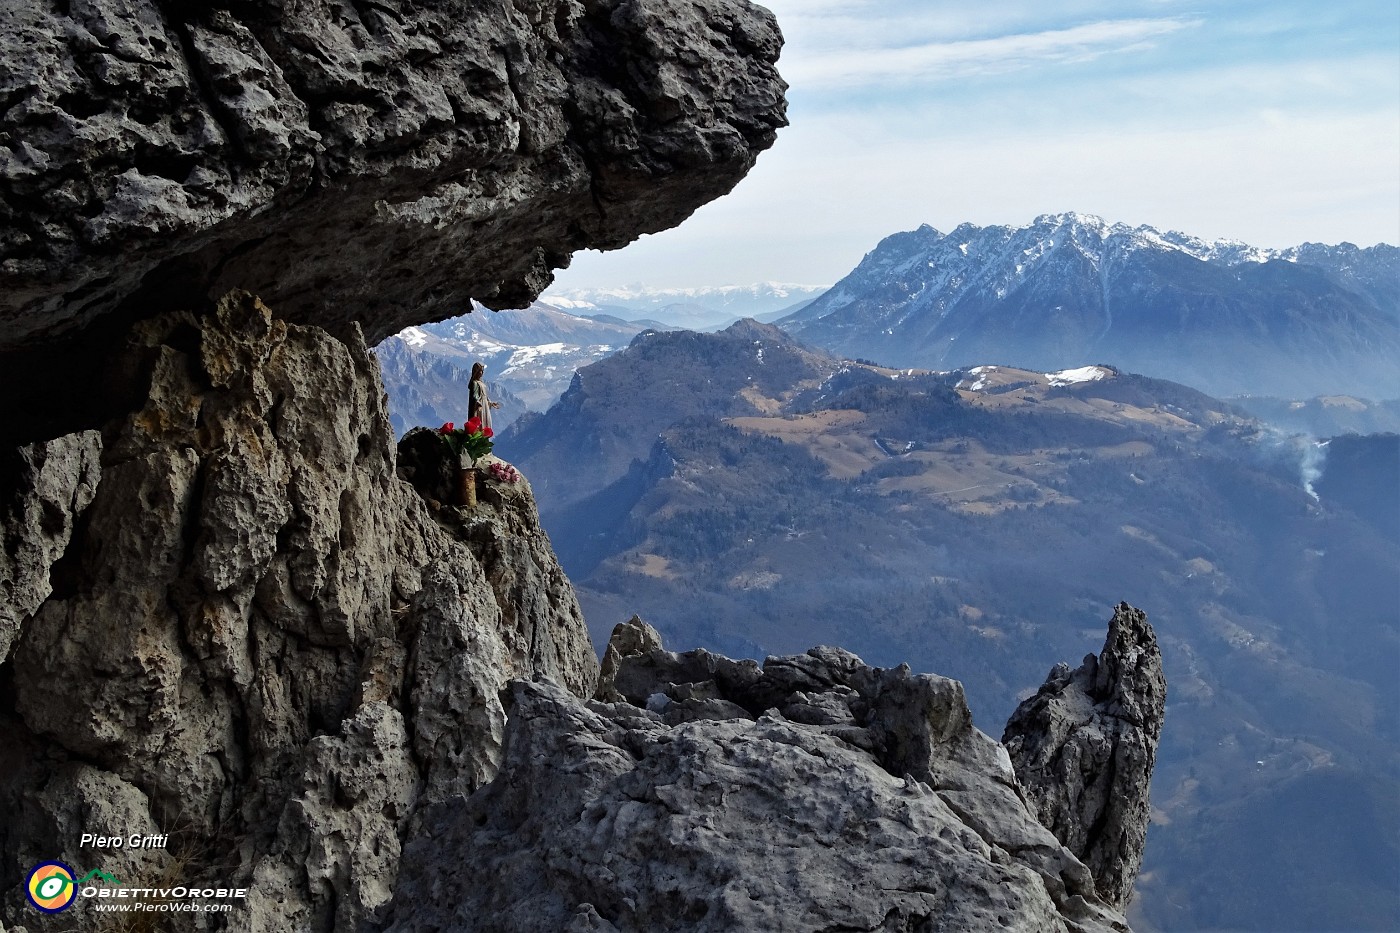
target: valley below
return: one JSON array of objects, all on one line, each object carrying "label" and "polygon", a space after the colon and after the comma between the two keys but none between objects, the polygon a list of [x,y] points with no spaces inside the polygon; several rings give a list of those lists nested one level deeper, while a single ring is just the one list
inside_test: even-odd
[{"label": "valley below", "polygon": [[745,321],[715,335],[649,333],[622,353],[584,369],[556,407],[509,430],[501,447],[532,479],[552,541],[576,586],[596,642],[635,611],[673,641],[756,659],[824,644],[844,645],[872,664],[944,671],[963,682],[979,721],[999,722],[1042,681],[1046,657],[1073,660],[1092,648],[1103,615],[1119,599],[1147,608],[1160,637],[1171,691],[1153,793],[1154,818],[1132,918],[1140,929],[1382,929],[1398,918],[1389,887],[1400,862],[1395,803],[1386,789],[1400,774],[1400,691],[1394,679],[1400,594],[1400,502],[1356,500],[1337,491],[1390,473],[1400,451],[1393,434],[1349,461],[1353,476],[1311,489],[1301,467],[1313,442],[1286,434],[1194,389],[1097,365],[1049,374],[993,365],[940,373],[847,362],[803,347],[775,328]]},{"label": "valley below", "polygon": [[[601,650],[613,625],[638,612],[670,641],[756,659],[824,644],[845,646],[873,664],[945,671],[964,682],[980,721],[999,722],[1042,681],[1046,657],[1077,658],[1092,645],[1104,615],[1119,599],[1147,608],[1159,630],[1172,691],[1154,790],[1153,830],[1131,918],[1138,929],[1386,929],[1400,923],[1392,882],[1400,866],[1400,809],[1385,790],[1400,774],[1400,424],[1395,401],[1362,396],[1394,386],[1393,247],[1309,246],[1274,252],[1068,214],[1043,216],[1025,228],[922,229],[889,237],[833,288],[557,292],[509,316],[480,313],[408,331],[378,348],[398,428],[454,418],[454,383],[474,359],[487,361],[504,406],[502,450],[530,476],[547,526]],[[746,319],[715,330],[736,309],[777,325]]]}]

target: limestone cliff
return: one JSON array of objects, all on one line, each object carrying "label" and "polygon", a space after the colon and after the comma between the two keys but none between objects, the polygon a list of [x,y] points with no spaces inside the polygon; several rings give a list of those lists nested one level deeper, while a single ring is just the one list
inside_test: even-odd
[{"label": "limestone cliff", "polygon": [[[36,929],[94,921],[76,911],[47,922],[28,909],[18,888],[30,867],[48,858],[151,883],[163,878],[249,886],[259,893],[229,926],[245,930],[352,929],[386,904],[414,814],[428,804],[470,792],[495,776],[506,722],[498,691],[512,678],[544,675],[584,696],[592,692],[598,668],[577,604],[538,523],[528,484],[492,486],[472,512],[430,505],[396,475],[395,450],[375,363],[361,340],[342,342],[318,328],[284,323],[248,294],[232,294],[208,317],[173,312],[140,323],[121,352],[149,387],[146,405],[102,430],[22,450],[19,493],[5,518],[7,605],[0,669],[0,809],[0,918]],[[81,834],[170,834],[167,849],[102,851],[79,845]]]}]

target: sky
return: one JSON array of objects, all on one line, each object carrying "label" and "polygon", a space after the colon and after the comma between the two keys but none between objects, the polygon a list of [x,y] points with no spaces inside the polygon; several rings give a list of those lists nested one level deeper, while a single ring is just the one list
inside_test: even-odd
[{"label": "sky", "polygon": [[1025,225],[1041,214],[1077,211],[1119,222],[1279,248],[1306,242],[1400,243],[1400,3],[1390,0],[1076,0],[955,3],[924,0],[768,0],[787,40],[778,69],[789,83],[789,125],[731,194],[699,209],[685,224],[609,253],[583,252],[557,276],[556,289],[621,286],[686,287],[761,282],[831,284],[846,274],[886,235],[927,224],[947,232],[961,223]]}]

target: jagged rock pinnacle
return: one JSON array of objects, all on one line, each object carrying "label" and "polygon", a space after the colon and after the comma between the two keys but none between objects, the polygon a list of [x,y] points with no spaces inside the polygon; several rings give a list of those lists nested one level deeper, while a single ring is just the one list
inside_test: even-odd
[{"label": "jagged rock pinnacle", "polygon": [[1024,701],[1011,716],[1002,739],[1011,756],[1018,777],[1039,818],[1093,872],[1097,893],[1112,905],[1125,906],[1140,867],[1150,813],[1148,789],[1163,721],[1166,691],[1160,649],[1145,613],[1124,603],[1116,607],[1103,650],[1098,656],[1088,655],[1076,671],[1058,663],[1035,696]]}]

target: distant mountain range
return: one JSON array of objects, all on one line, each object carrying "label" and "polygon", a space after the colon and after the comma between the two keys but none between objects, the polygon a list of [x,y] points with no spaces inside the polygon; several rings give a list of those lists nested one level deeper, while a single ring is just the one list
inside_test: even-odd
[{"label": "distant mountain range", "polygon": [[752,312],[781,317],[823,289],[769,284],[708,289],[602,290],[541,299],[526,309],[498,313],[479,307],[464,315],[446,321],[409,328],[376,346],[391,404],[391,419],[400,434],[415,425],[461,419],[452,412],[465,411],[466,385],[473,362],[484,362],[494,398],[504,403],[496,422],[503,427],[527,411],[544,411],[567,389],[576,370],[625,348],[639,334],[649,330],[704,330],[734,322],[737,312]]},{"label": "distant mountain range", "polygon": [[695,288],[660,288],[634,287],[587,289],[560,289],[547,291],[541,299],[560,309],[591,316],[606,315],[625,320],[654,323],[700,331],[717,330],[746,317],[766,322],[795,312],[823,293],[829,286],[765,283]]},{"label": "distant mountain range", "polygon": [[[397,336],[386,339],[375,348],[389,402],[390,421],[397,435],[402,435],[415,426],[436,427],[446,422],[466,422],[469,405],[470,362],[462,363],[451,358],[415,348],[409,340]],[[497,381],[488,378],[487,383],[491,398],[502,406],[493,412],[493,426],[504,428],[527,411],[526,404]]]},{"label": "distant mountain range", "polygon": [[1188,387],[1097,364],[1050,371],[985,365],[942,373],[850,362],[802,346],[776,327],[743,321],[718,334],[652,333],[582,371],[556,406],[505,431],[498,450],[530,477],[545,525],[577,590],[596,639],[636,611],[674,640],[741,657],[779,654],[817,643],[842,644],[873,663],[943,669],[965,682],[973,709],[993,723],[1043,679],[1046,656],[1074,661],[1092,646],[1099,618],[1116,599],[1147,607],[1162,641],[1169,683],[1168,712],[1153,790],[1154,816],[1135,917],[1144,929],[1381,929],[1400,924],[1393,882],[1400,865],[1400,812],[1392,791],[1400,775],[1400,695],[1393,664],[1400,647],[1400,515],[1390,513],[1400,447],[1393,437],[1339,444],[1334,474],[1327,448],[1271,429],[1234,407]]},{"label": "distant mountain range", "polygon": [[[622,349],[648,324],[580,317],[539,301],[527,309],[499,313],[482,308],[448,321],[408,328],[376,346],[390,400],[391,418],[400,434],[416,424],[428,425],[465,417],[466,385],[474,362],[484,363],[494,399],[504,404],[496,419],[501,428],[526,411],[547,409],[567,388],[576,370]],[[457,416],[440,417],[445,412],[455,412]]]},{"label": "distant mountain range", "polygon": [[[465,368],[480,359],[501,396],[519,399],[518,411],[543,411],[561,396],[576,370],[620,350],[645,330],[717,330],[742,317],[776,322],[803,341],[843,356],[897,366],[942,369],[1001,363],[1050,372],[1099,362],[1175,380],[1223,397],[1240,396],[1240,405],[1287,428],[1318,434],[1395,429],[1400,393],[1400,248],[1306,245],[1279,251],[1106,222],[1086,214],[1045,215],[1024,228],[964,225],[945,235],[929,227],[888,237],[835,287],[766,283],[708,288],[554,289],[529,309],[498,314],[481,308],[456,319],[409,329],[398,336],[407,351]],[[451,398],[451,380],[428,361],[385,367],[391,398],[401,397],[405,425],[434,408],[429,397]],[[413,384],[419,373],[437,372],[434,387]]]},{"label": "distant mountain range", "polygon": [[1107,223],[1093,216],[1070,213],[1043,216],[1023,227],[961,225],[947,235],[927,226],[885,238],[848,276],[803,308],[777,322],[805,342],[851,358],[868,358],[886,365],[946,369],[997,362],[1048,371],[1100,362],[1188,384],[1216,395],[1273,395],[1287,398],[1347,394],[1389,399],[1400,395],[1400,247],[1308,244],[1287,250],[1267,250],[1232,241],[1207,241],[1179,233]]}]

